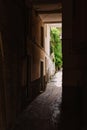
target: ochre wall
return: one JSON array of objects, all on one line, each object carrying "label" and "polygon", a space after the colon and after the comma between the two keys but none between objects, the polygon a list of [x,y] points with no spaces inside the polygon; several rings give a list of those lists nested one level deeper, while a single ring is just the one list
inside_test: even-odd
[{"label": "ochre wall", "polygon": [[44,65],[44,76],[45,74],[45,48],[43,47],[41,47],[41,29],[42,25],[44,27],[43,23],[40,18],[37,14],[36,15],[34,10],[32,10],[32,18],[31,22],[32,20],[31,25],[32,29],[31,30],[31,34],[32,34],[30,39],[28,35],[27,40],[27,54],[31,55],[32,59],[32,70],[31,79],[32,81],[37,79],[40,78],[40,61],[43,61]]}]

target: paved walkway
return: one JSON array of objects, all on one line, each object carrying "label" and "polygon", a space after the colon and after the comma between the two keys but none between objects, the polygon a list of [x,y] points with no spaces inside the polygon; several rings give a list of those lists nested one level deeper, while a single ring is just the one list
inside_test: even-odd
[{"label": "paved walkway", "polygon": [[18,119],[16,123],[15,128],[12,130],[56,130],[57,128],[58,120],[60,113],[60,105],[61,101],[62,87],[61,88],[62,80],[62,71],[59,72],[54,75],[56,76],[52,76],[54,77],[48,82],[46,91],[37,97],[28,107]]}]

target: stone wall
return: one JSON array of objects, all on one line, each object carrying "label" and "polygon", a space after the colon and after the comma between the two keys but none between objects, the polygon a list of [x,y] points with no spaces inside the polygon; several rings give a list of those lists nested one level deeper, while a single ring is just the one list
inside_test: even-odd
[{"label": "stone wall", "polygon": [[67,3],[69,4],[66,4],[66,1],[63,1],[63,116],[64,114],[63,120],[62,129],[66,129],[64,128],[71,129],[84,129],[86,125],[87,115],[86,117],[87,112],[86,108],[87,108],[86,98],[87,88],[86,90],[87,84],[86,80],[87,66],[86,56],[87,58],[87,50],[86,52],[87,46],[86,31],[87,26],[86,23],[87,19],[86,14],[87,2],[80,0],[82,1],[75,0],[77,1],[68,0]]},{"label": "stone wall", "polygon": [[[25,54],[24,50],[25,36],[26,35],[25,28],[25,7],[23,2],[19,3],[14,2],[10,1],[5,1],[1,3],[0,4],[1,8],[0,9],[2,9],[0,12],[2,12],[2,22],[0,23],[0,27],[2,43],[3,56],[1,60],[0,58],[0,65],[4,66],[3,67],[2,77],[3,79],[0,83],[3,82],[4,85],[0,85],[1,89],[2,87],[3,93],[1,99],[3,102],[3,104],[1,104],[1,108],[3,108],[1,112],[2,114],[4,110],[5,118],[6,119],[0,120],[3,126],[1,130],[5,128],[6,129],[10,129],[15,121],[16,118],[21,111],[21,89],[22,91],[21,84],[21,79],[22,81],[21,75],[22,69],[21,67],[23,58]],[[4,105],[5,105],[5,109],[4,109]],[[1,117],[4,118],[4,116]],[[4,97],[5,99],[2,98]],[[1,47],[0,49],[1,51]],[[3,124],[4,122],[4,126]]]}]

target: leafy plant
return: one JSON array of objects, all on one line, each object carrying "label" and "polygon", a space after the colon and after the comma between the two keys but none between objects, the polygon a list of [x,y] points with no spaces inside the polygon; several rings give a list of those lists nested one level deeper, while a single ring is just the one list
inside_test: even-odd
[{"label": "leafy plant", "polygon": [[61,32],[61,28],[59,28],[53,27],[52,29],[51,27],[50,35],[51,39],[50,37],[50,51],[51,55],[53,52],[55,57],[54,58],[56,69],[60,69],[61,68],[63,63],[62,60],[62,43],[60,38]]}]

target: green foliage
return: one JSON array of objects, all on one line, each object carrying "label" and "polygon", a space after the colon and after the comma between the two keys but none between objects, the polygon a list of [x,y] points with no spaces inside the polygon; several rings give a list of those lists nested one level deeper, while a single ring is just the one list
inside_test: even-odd
[{"label": "green foliage", "polygon": [[62,45],[60,37],[61,33],[61,28],[59,28],[53,27],[52,29],[51,27],[50,36],[51,36],[50,43],[50,53],[54,53],[55,58],[54,62],[55,60],[55,64],[56,68],[60,69],[61,68],[63,63],[62,60]]}]

